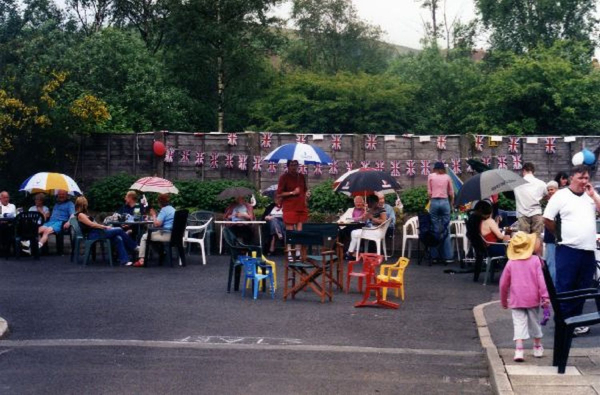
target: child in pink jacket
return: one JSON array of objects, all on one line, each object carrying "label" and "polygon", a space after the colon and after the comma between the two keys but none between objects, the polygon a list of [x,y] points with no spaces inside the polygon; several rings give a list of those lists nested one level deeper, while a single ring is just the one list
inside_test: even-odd
[{"label": "child in pink jacket", "polygon": [[503,309],[511,308],[514,330],[514,339],[516,347],[514,361],[519,362],[524,361],[523,341],[532,335],[534,339],[533,356],[539,358],[543,356],[543,347],[541,342],[542,334],[539,315],[540,305],[549,306],[549,297],[542,271],[542,262],[540,258],[533,254],[534,249],[539,248],[539,241],[535,234],[529,234],[520,231],[513,236],[507,249],[507,256],[509,260],[502,274],[500,281],[500,296]]}]

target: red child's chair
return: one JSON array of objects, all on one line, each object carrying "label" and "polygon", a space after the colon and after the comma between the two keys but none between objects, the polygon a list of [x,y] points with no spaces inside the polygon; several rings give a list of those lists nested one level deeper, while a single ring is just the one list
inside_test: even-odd
[{"label": "red child's chair", "polygon": [[[351,278],[354,277],[358,278],[358,286],[359,292],[362,292],[363,279],[369,275],[374,277],[375,273],[375,267],[379,266],[384,260],[384,256],[372,253],[360,253],[356,261],[349,261],[348,267],[348,271],[346,275],[346,293],[350,292],[349,291],[349,287]],[[360,271],[352,271],[355,265],[361,263],[362,265]],[[374,283],[374,278],[372,280]],[[366,280],[369,282],[369,279]]]}]

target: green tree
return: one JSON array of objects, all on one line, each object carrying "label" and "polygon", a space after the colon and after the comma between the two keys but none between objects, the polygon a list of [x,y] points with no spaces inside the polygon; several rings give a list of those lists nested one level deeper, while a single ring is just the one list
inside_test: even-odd
[{"label": "green tree", "polygon": [[475,3],[484,26],[491,31],[491,41],[493,49],[510,50],[521,53],[535,48],[539,45],[551,46],[555,41],[564,39],[583,42],[587,43],[589,54],[593,52],[596,30],[598,21],[595,15],[597,0],[564,0],[560,1],[548,0],[507,0],[503,1],[491,0],[476,0]]}]

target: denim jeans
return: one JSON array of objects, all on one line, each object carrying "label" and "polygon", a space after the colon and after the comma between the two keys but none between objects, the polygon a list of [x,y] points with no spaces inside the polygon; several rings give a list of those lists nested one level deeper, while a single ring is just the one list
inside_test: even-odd
[{"label": "denim jeans", "polygon": [[450,213],[451,208],[448,199],[431,199],[430,210],[429,210],[434,228],[436,233],[441,234],[444,232],[443,226],[448,228],[446,235],[438,247],[431,248],[430,252],[433,259],[453,260],[453,253],[451,244],[449,231]]},{"label": "denim jeans", "polygon": [[130,261],[128,251],[134,251],[137,245],[129,236],[128,234],[124,232],[122,228],[114,228],[103,231],[105,232],[103,233],[95,229],[89,232],[88,238],[91,240],[95,240],[99,238],[104,234],[110,240],[112,244],[116,246],[120,264],[124,264]]},{"label": "denim jeans", "polygon": [[545,258],[546,264],[548,268],[554,283],[556,283],[556,265],[555,261],[556,245],[555,243],[546,243],[545,246]]}]

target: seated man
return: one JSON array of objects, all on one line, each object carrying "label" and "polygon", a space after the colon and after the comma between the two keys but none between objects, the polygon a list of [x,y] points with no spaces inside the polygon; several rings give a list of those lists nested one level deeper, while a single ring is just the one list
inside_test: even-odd
[{"label": "seated man", "polygon": [[[12,238],[14,234],[14,227],[12,222],[2,222],[0,225],[0,248],[6,257],[9,253],[10,247],[12,244]],[[0,194],[0,209],[1,207],[0,215],[4,217],[16,217],[16,209],[15,205],[9,202],[10,198],[9,193],[3,190]]]},{"label": "seated man", "polygon": [[12,217],[16,216],[16,209],[15,205],[9,202],[10,200],[9,192],[3,191],[1,192],[0,193],[0,204],[1,212],[2,216],[7,217]]},{"label": "seated man", "polygon": [[128,191],[126,194],[124,199],[125,201],[124,205],[119,209],[118,213],[122,215],[128,214],[132,216],[136,216],[136,209],[138,215],[145,215],[145,209],[138,201],[138,197],[136,191]]},{"label": "seated man", "polygon": [[[161,208],[158,216],[153,208],[150,212],[154,227],[160,227],[160,230],[152,232],[151,237],[152,241],[168,242],[171,238],[171,232],[175,216],[175,208],[168,203],[170,199],[169,194],[160,194],[157,200]],[[139,259],[132,265],[135,267],[140,267],[144,266],[146,247],[148,234],[147,233],[142,236],[139,248]]]},{"label": "seated man", "polygon": [[[227,208],[224,215],[225,220],[234,222],[245,221],[252,221],[255,219],[252,205],[246,202],[244,196],[238,196],[235,201],[230,204]],[[241,238],[245,244],[249,244],[252,242],[253,236],[252,226],[248,224],[233,224],[230,228],[237,238]]]},{"label": "seated man", "polygon": [[[57,200],[54,206],[49,220],[37,230],[41,236],[38,243],[40,250],[47,241],[50,234],[57,233],[68,229],[70,225],[68,221],[71,216],[75,213],[75,207],[73,202],[69,201],[67,191],[58,189],[56,198]],[[29,247],[28,242],[22,242],[24,247]],[[28,252],[28,249],[23,251]]]}]

